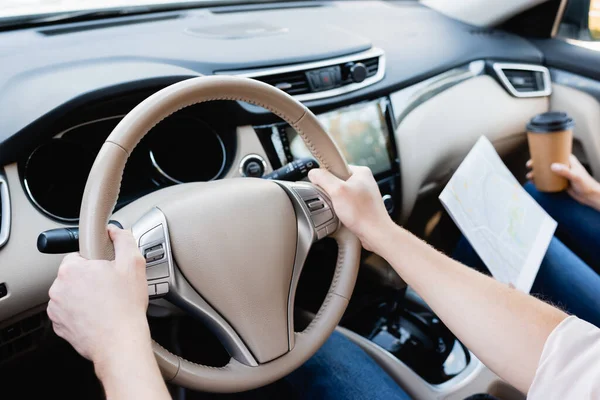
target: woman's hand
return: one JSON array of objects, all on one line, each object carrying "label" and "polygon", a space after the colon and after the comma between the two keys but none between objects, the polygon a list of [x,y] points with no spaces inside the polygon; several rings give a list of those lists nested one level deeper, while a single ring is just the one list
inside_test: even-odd
[{"label": "woman's hand", "polygon": [[146,351],[151,354],[151,342],[146,315],[148,300],[145,262],[130,231],[122,230],[110,225],[108,231],[114,245],[116,257],[114,261],[88,260],[75,253],[67,255],[63,260],[58,271],[58,275],[49,291],[50,299],[47,312],[56,334],[66,340],[84,357],[94,362],[96,367],[123,359],[118,353],[127,352]]},{"label": "woman's hand", "polygon": [[[570,186],[567,191],[571,197],[582,204],[587,205],[600,211],[600,183],[595,180],[587,171],[575,156],[571,155],[569,160],[570,166],[559,163],[552,163],[551,170],[555,173],[569,180]],[[528,168],[532,168],[533,164],[531,159],[526,164]],[[533,172],[529,172],[526,178],[533,179]]]},{"label": "woman's hand", "polygon": [[370,169],[366,167],[350,166],[352,176],[346,181],[341,180],[325,169],[314,169],[310,171],[308,177],[312,183],[322,188],[331,198],[335,211],[341,222],[357,236],[367,250],[375,251],[374,245],[378,242],[377,238],[381,236],[385,227],[394,225],[383,203],[380,191]]}]

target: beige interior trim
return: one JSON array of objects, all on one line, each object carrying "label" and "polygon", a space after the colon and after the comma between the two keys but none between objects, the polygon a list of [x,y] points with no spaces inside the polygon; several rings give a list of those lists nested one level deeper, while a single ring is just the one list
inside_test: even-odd
[{"label": "beige interior trim", "polygon": [[9,295],[0,299],[0,321],[3,321],[19,313],[44,303],[48,301],[48,289],[56,277],[58,266],[64,255],[54,255],[42,254],[37,250],[36,241],[37,237],[42,231],[65,226],[48,218],[32,205],[28,199],[22,187],[17,164],[13,163],[4,167],[11,198],[11,234],[9,240],[0,252],[0,281],[7,284]]},{"label": "beige interior trim", "polygon": [[596,179],[600,179],[600,103],[592,96],[582,91],[560,84],[553,84],[553,93],[550,99],[550,109],[554,111],[562,111],[566,112],[572,116],[576,124],[573,133],[574,139],[580,141],[583,147],[588,162]]},{"label": "beige interior trim", "polygon": [[514,150],[514,146],[525,141],[525,127],[530,118],[537,114],[548,110],[548,99],[544,97],[521,99],[513,97],[509,94],[490,76],[477,76],[456,85],[437,95],[413,110],[401,121],[395,133],[401,167],[402,183],[402,222],[406,221],[412,210],[422,188],[432,189],[431,183],[436,187],[445,183],[480,136],[485,135],[493,142],[502,143],[500,150],[504,152]]}]

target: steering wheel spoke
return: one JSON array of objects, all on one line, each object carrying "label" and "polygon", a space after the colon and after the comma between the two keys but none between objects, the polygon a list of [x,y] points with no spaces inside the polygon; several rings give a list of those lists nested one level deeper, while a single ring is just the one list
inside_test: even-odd
[{"label": "steering wheel spoke", "polygon": [[181,273],[174,261],[171,249],[170,239],[167,221],[163,212],[155,206],[132,226],[132,232],[136,240],[141,253],[146,259],[146,272],[148,284],[148,293],[151,299],[163,297],[187,312],[204,323],[217,337],[231,356],[241,363],[248,366],[258,366],[257,361],[239,336],[227,321],[197,293]]}]

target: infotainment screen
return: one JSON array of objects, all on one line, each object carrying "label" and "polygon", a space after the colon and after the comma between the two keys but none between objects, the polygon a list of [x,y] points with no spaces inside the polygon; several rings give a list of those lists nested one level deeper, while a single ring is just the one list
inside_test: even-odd
[{"label": "infotainment screen", "polygon": [[[382,100],[360,104],[347,107],[317,116],[327,132],[331,135],[350,164],[365,166],[369,167],[375,175],[391,169],[390,155],[388,150],[389,138],[388,125],[386,121],[385,104]],[[288,127],[286,131],[290,153],[295,158],[307,157],[311,156],[303,141],[292,128]]]}]

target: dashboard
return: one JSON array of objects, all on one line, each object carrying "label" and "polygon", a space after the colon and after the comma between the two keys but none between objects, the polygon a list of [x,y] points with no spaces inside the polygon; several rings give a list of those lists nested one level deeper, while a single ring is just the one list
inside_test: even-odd
[{"label": "dashboard", "polygon": [[[484,132],[501,151],[508,152],[525,142],[524,127],[530,117],[549,108],[547,92],[525,97],[510,91],[511,74],[548,73],[542,66],[542,53],[531,42],[510,33],[476,28],[446,17],[418,3],[401,1],[324,1],[245,6],[221,6],[37,27],[0,32],[0,204],[3,211],[0,227],[0,289],[0,326],[47,302],[47,292],[62,256],[38,253],[35,238],[44,230],[76,225],[87,176],[101,145],[124,115],[156,91],[181,80],[204,75],[225,74],[255,78],[290,93],[314,112],[351,164],[368,166],[374,173],[389,212],[401,224],[410,216],[419,197],[442,185],[478,137]],[[149,193],[172,185],[244,176],[251,161],[261,176],[309,154],[295,131],[277,117],[259,107],[235,101],[217,101],[182,109],[155,126],[135,149],[126,166],[116,210]],[[506,67],[498,73],[493,65],[500,62]]]}]

